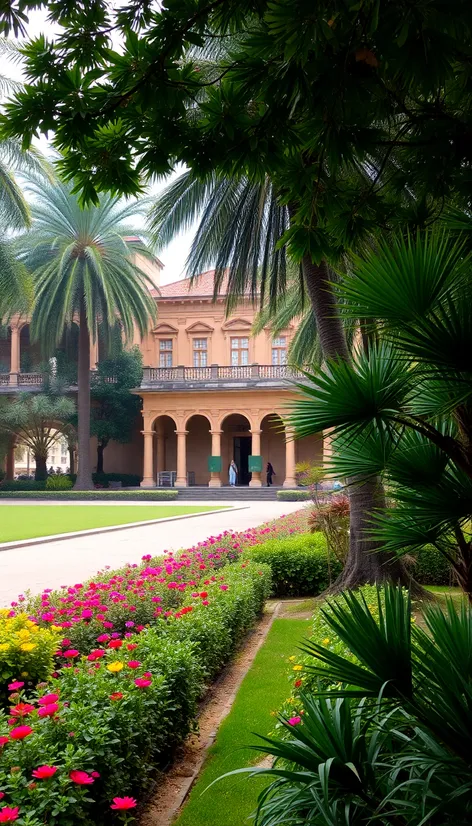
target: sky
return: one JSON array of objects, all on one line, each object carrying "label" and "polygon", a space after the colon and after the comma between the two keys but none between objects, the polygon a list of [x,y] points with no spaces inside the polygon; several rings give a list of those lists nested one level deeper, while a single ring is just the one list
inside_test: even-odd
[{"label": "sky", "polygon": [[[167,247],[157,250],[158,257],[164,263],[164,269],[161,276],[161,284],[168,284],[185,276],[185,264],[194,232],[196,227],[192,227],[190,231],[177,236]],[[29,18],[28,33],[31,37],[35,37],[42,33],[51,39],[54,35],[54,28],[47,20],[47,13],[45,9],[30,11]],[[1,58],[1,74],[16,80],[22,80],[21,66]],[[150,187],[150,195],[158,194],[184,169],[182,167],[164,180]],[[47,155],[50,150],[50,146],[46,137],[42,136],[39,140],[34,141],[41,151]]]}]

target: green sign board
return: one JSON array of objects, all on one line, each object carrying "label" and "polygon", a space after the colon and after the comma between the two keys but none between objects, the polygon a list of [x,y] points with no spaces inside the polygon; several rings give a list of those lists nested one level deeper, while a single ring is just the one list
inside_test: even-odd
[{"label": "green sign board", "polygon": [[262,472],[262,456],[254,455],[250,455],[248,458],[248,468],[249,472]]},{"label": "green sign board", "polygon": [[221,472],[222,466],[222,461],[221,456],[208,456],[208,468],[209,472]]}]

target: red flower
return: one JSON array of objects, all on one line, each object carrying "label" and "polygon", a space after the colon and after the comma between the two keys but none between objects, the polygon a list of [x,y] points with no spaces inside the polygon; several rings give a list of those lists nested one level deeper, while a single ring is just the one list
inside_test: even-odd
[{"label": "red flower", "polygon": [[5,796],[6,795],[2,792],[0,792],[0,800],[4,798]]},{"label": "red flower", "polygon": [[136,649],[139,646],[135,643],[130,643],[126,645],[128,646],[127,647],[128,651],[132,651]]},{"label": "red flower", "polygon": [[152,683],[152,679],[138,678],[134,680],[135,685],[140,688],[145,688],[149,687]]},{"label": "red flower", "polygon": [[294,684],[295,687],[298,688],[302,686],[302,680],[296,680]]},{"label": "red flower", "polygon": [[127,666],[132,669],[136,669],[140,667],[141,663],[140,661],[134,660],[130,660],[132,661],[128,661]]},{"label": "red flower", "polygon": [[58,769],[53,766],[44,765],[39,767],[32,772],[32,776],[38,779],[49,779],[54,776]]},{"label": "red flower", "polygon": [[35,710],[34,706],[28,703],[19,703],[10,709],[11,714],[15,717],[24,717],[29,715]]},{"label": "red flower", "polygon": [[75,649],[69,649],[63,653],[64,658],[68,658],[72,659],[75,658],[80,655],[79,651]]},{"label": "red flower", "polygon": [[102,649],[95,649],[88,655],[87,659],[90,661],[94,661],[101,658],[101,657],[106,656],[106,650]]},{"label": "red flower", "polygon": [[125,797],[121,798],[116,796],[112,805],[111,803],[111,809],[116,810],[123,811],[131,809],[137,807],[137,802],[134,798],[130,797]]},{"label": "red flower", "polygon": [[9,737],[7,736],[0,736],[0,748],[1,748],[6,745],[9,741]]},{"label": "red flower", "polygon": [[42,718],[47,717],[51,717],[59,711],[59,706],[56,702],[48,705],[42,706],[38,711],[38,716]]},{"label": "red flower", "polygon": [[200,597],[203,599],[206,599],[208,595],[209,594],[205,591],[203,591],[200,593]]},{"label": "red flower", "polygon": [[95,779],[100,778],[100,773],[96,771],[92,771],[91,774],[91,776]]},{"label": "red flower", "polygon": [[12,808],[8,807],[3,807],[0,811],[0,823],[8,823],[13,822],[18,819],[19,813],[19,808],[17,807]]},{"label": "red flower", "polygon": [[49,705],[55,703],[57,703],[59,699],[59,695],[54,693],[53,693],[42,696],[43,697],[39,698],[38,701],[39,705],[44,706]]},{"label": "red flower", "polygon": [[109,648],[114,649],[118,649],[122,647],[124,641],[117,639],[113,640],[111,640],[108,646]]},{"label": "red flower", "polygon": [[110,700],[113,701],[118,701],[122,699],[124,695],[120,692],[115,692],[110,695]]},{"label": "red flower", "polygon": [[24,686],[24,682],[16,681],[8,685],[8,689],[11,691],[15,691],[20,689]]},{"label": "red flower", "polygon": [[33,729],[27,725],[23,725],[25,726],[20,726],[15,728],[11,730],[10,735],[11,740],[21,740],[33,733]]},{"label": "red flower", "polygon": [[89,785],[94,783],[94,778],[86,772],[79,770],[73,770],[68,774],[71,780],[78,785]]}]

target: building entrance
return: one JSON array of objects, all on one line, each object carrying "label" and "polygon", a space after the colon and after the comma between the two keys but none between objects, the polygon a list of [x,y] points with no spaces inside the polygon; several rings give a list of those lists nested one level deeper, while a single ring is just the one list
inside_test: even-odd
[{"label": "building entrance", "polygon": [[252,448],[252,438],[247,436],[239,436],[233,438],[233,453],[235,462],[238,468],[238,485],[249,485],[251,477],[248,468],[248,458],[251,454]]}]

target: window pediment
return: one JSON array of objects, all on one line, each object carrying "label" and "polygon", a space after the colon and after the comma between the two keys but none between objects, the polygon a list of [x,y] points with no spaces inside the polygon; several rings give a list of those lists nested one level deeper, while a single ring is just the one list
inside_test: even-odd
[{"label": "window pediment", "polygon": [[231,332],[242,331],[248,335],[250,332],[252,327],[252,323],[242,318],[238,318],[234,319],[231,319],[223,324],[222,329],[226,332]]},{"label": "window pediment", "polygon": [[197,321],[185,328],[188,334],[203,334],[208,335],[214,332],[214,328],[206,324],[207,323]]},{"label": "window pediment", "polygon": [[152,330],[152,334],[156,336],[170,336],[178,334],[178,329],[172,325],[165,323],[160,323]]}]

